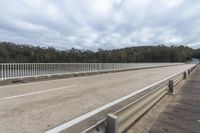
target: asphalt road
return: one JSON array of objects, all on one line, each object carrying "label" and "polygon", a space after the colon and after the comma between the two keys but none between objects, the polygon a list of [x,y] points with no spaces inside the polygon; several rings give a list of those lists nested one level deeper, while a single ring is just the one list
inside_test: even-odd
[{"label": "asphalt road", "polygon": [[145,69],[130,71],[89,76],[72,78],[55,80],[31,83],[16,85],[0,87],[0,132],[13,133],[25,133],[29,132],[34,133],[40,133],[55,127],[63,123],[95,109],[126,95],[165,78],[180,71],[185,70],[194,65],[182,65],[166,67]]}]

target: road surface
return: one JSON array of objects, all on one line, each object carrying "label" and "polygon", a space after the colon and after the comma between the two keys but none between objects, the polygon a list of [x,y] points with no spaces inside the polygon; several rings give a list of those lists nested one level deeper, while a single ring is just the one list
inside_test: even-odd
[{"label": "road surface", "polygon": [[25,133],[29,132],[34,133],[40,133],[55,127],[63,123],[95,109],[115,100],[156,82],[176,73],[180,71],[185,70],[194,65],[189,64],[187,65],[182,65],[166,67],[145,69],[105,74],[81,77],[72,78],[38,82],[17,85],[5,86],[0,87],[0,132],[13,133]]}]

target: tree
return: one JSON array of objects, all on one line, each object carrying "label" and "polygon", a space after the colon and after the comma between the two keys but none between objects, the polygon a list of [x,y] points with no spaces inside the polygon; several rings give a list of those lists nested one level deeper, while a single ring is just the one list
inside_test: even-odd
[{"label": "tree", "polygon": [[147,46],[131,47],[119,49],[107,50],[100,49],[96,52],[89,50],[81,50],[73,48],[68,50],[61,51],[51,47],[46,48],[36,47],[29,45],[17,45],[13,43],[7,42],[0,42],[0,62],[3,63],[9,62],[10,63],[66,63],[103,63],[116,63],[139,62],[184,62],[191,59],[192,55],[197,58],[200,58],[200,49],[194,51],[190,48],[186,46],[174,46],[168,47],[163,45],[155,46]]}]

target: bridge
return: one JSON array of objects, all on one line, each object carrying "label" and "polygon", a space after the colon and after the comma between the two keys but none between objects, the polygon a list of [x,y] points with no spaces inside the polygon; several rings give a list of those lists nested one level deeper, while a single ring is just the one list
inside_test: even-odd
[{"label": "bridge", "polygon": [[[80,64],[82,63],[70,64],[65,63],[61,64],[23,64],[18,63],[16,64],[0,64],[1,72],[0,103],[0,128],[1,132],[6,132],[11,133],[16,132],[31,132],[36,133],[45,132],[49,133],[64,132],[106,132],[115,133],[124,131],[158,101],[167,94],[173,94],[173,87],[190,74],[196,66],[196,64],[170,63],[130,63],[126,64],[120,63],[106,64],[100,63]],[[12,84],[16,81],[29,82],[25,83]],[[38,81],[37,79],[42,79],[42,81]]]}]

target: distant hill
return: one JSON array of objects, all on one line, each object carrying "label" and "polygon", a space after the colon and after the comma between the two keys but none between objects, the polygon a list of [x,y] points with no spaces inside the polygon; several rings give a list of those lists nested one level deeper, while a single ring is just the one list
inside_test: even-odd
[{"label": "distant hill", "polygon": [[[87,63],[116,63],[139,62],[184,62],[191,59],[193,50],[192,48],[185,46],[169,46],[169,47],[164,45],[154,46],[145,46],[131,47],[119,49],[107,50],[100,49],[96,52],[88,50],[82,50],[71,48],[73,49],[61,51],[51,47],[47,48],[36,47],[29,45],[16,45],[15,43],[7,42],[0,42],[0,62],[3,63],[59,63],[80,63],[84,62]],[[194,53],[193,56],[194,56],[198,55]]]}]

